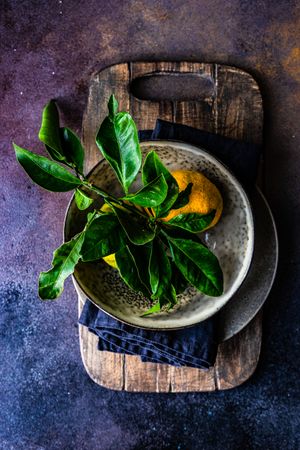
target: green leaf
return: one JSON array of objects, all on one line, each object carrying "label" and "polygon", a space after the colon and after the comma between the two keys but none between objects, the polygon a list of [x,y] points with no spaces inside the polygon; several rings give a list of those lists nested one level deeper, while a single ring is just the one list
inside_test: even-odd
[{"label": "green leaf", "polygon": [[142,178],[144,184],[148,184],[160,175],[163,175],[168,186],[168,190],[167,195],[164,201],[158,206],[155,209],[157,217],[163,216],[165,212],[169,211],[169,210],[176,200],[178,196],[179,187],[175,179],[161,161],[158,156],[154,151],[148,153],[145,159],[142,171]]},{"label": "green leaf", "polygon": [[95,216],[96,212],[94,211],[91,215],[82,232],[73,237],[71,240],[61,245],[53,254],[52,267],[49,271],[40,273],[39,280],[39,294],[42,299],[55,299],[61,294],[64,288],[64,282],[67,277],[74,272],[75,267],[81,257],[81,249],[84,241],[85,233]]},{"label": "green leaf", "polygon": [[154,239],[156,230],[154,226],[150,223],[149,218],[138,213],[132,212],[122,207],[109,203],[116,215],[128,238],[133,244],[138,245],[143,245],[150,241]]},{"label": "green leaf", "polygon": [[166,291],[163,295],[162,297],[164,300],[165,304],[167,304],[167,310],[169,310],[175,306],[176,303],[177,305],[177,299],[176,290],[173,284],[169,284],[167,287]]},{"label": "green leaf", "polygon": [[156,313],[160,312],[163,308],[164,307],[166,307],[167,312],[168,311],[173,308],[177,301],[176,291],[173,285],[171,284],[167,287],[167,292],[159,298],[157,300],[141,317],[145,317],[150,315]]},{"label": "green leaf", "polygon": [[167,222],[169,224],[183,229],[193,233],[198,233],[202,231],[208,227],[214,219],[216,211],[212,210],[210,213],[206,214],[191,213],[183,214],[179,214]]},{"label": "green leaf", "polygon": [[188,282],[187,281],[182,274],[173,261],[170,262],[171,266],[172,274],[171,282],[173,285],[177,293],[178,294],[179,294],[183,293],[188,286]]},{"label": "green leaf", "polygon": [[71,190],[81,185],[81,181],[64,168],[57,163],[39,155],[37,155],[14,144],[13,144],[18,162],[19,162],[31,179],[37,184],[50,191],[59,192],[63,192]]},{"label": "green leaf", "polygon": [[114,95],[112,94],[109,99],[108,104],[109,115],[112,119],[117,113],[118,111],[118,103]]},{"label": "green leaf", "polygon": [[87,220],[89,223],[94,216],[95,216],[95,212],[88,212],[87,215]]},{"label": "green leaf", "polygon": [[151,291],[150,278],[148,269],[149,265],[150,258],[152,245],[152,242],[142,245],[137,245],[129,244],[128,247],[135,261],[136,266],[138,271],[139,277],[145,287],[147,288],[148,296]]},{"label": "green leaf", "polygon": [[190,283],[203,293],[210,296],[220,296],[223,292],[223,274],[217,258],[214,254],[201,243],[185,239],[175,239],[169,237],[170,248],[176,265],[187,280]]},{"label": "green leaf", "polygon": [[189,201],[189,197],[191,193],[193,185],[193,183],[188,183],[188,184],[184,190],[180,192],[179,193],[177,198],[174,204],[172,205],[172,209],[178,209],[183,207],[187,205]]},{"label": "green leaf", "polygon": [[88,196],[82,191],[80,189],[76,189],[75,194],[75,201],[77,206],[79,210],[84,210],[88,208],[93,202],[94,200]]},{"label": "green leaf", "polygon": [[55,101],[51,100],[43,109],[41,127],[39,131],[39,138],[45,145],[48,152],[53,159],[61,162],[65,162],[66,160],[61,144],[60,136],[59,119],[59,115],[57,107]]},{"label": "green leaf", "polygon": [[163,202],[167,195],[168,187],[163,175],[161,174],[156,178],[141,189],[137,192],[133,194],[128,194],[124,199],[143,207],[153,207],[157,206]]},{"label": "green leaf", "polygon": [[152,241],[151,256],[150,254],[149,268],[150,282],[152,293],[152,298],[154,299],[162,296],[164,292],[167,288],[170,283],[172,274],[170,262],[163,245],[161,241],[156,239]]},{"label": "green leaf", "polygon": [[73,131],[66,127],[61,127],[60,132],[61,144],[66,161],[70,164],[76,167],[79,173],[82,174],[83,170],[84,154],[84,150],[82,146],[81,142],[79,138]]},{"label": "green leaf", "polygon": [[114,98],[111,98],[109,102],[109,116],[105,118],[100,127],[96,137],[96,142],[103,155],[111,165],[124,189],[127,195],[130,186],[136,177],[141,166],[141,162],[142,158],[136,126],[131,116],[126,112],[122,112],[116,113],[117,108],[117,104]]},{"label": "green leaf", "polygon": [[162,308],[161,299],[158,299],[146,312],[141,315],[141,317],[145,317],[161,311]]},{"label": "green leaf", "polygon": [[59,247],[54,253],[52,264],[53,267],[47,272],[41,272],[39,278],[39,295],[43,300],[48,299],[55,299],[63,292],[65,279],[71,274],[73,273],[74,269],[80,258],[82,244],[84,239],[84,233],[82,232],[74,237],[73,239]]},{"label": "green leaf", "polygon": [[72,167],[76,167],[79,173],[83,172],[84,151],[80,140],[77,135],[68,128],[64,127],[60,128],[58,109],[54,100],[51,100],[44,108],[42,116],[42,122],[39,134],[39,139],[44,143],[47,150],[52,159]]},{"label": "green leaf", "polygon": [[168,238],[183,239],[191,240],[192,241],[202,243],[202,242],[198,235],[182,228],[181,228],[174,226],[169,226],[168,223],[162,222],[160,231],[159,236],[168,247],[169,243]]},{"label": "green leaf", "polygon": [[125,246],[125,247],[118,251],[115,256],[118,269],[121,277],[128,286],[135,291],[140,292],[147,297],[149,297],[150,293],[145,286],[141,280],[140,277],[136,262],[132,253],[129,246]]},{"label": "green leaf", "polygon": [[126,236],[116,216],[112,214],[104,214],[95,218],[91,223],[85,232],[85,236],[81,251],[82,259],[84,262],[97,260],[103,257],[116,252],[126,245]]}]

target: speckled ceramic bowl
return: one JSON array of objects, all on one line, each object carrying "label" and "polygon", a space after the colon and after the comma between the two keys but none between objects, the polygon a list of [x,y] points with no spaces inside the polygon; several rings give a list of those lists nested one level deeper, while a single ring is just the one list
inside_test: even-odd
[{"label": "speckled ceramic bowl", "polygon": [[[73,276],[78,288],[92,301],[100,308],[109,314],[133,326],[155,329],[176,329],[191,326],[206,319],[214,314],[223,307],[238,289],[245,278],[249,269],[253,253],[254,241],[254,231],[253,218],[249,201],[245,192],[239,183],[226,167],[205,151],[191,145],[177,142],[165,141],[142,142],[141,146],[144,156],[152,149],[156,151],[169,170],[185,169],[203,172],[219,189],[223,197],[224,205],[222,217],[216,226],[201,235],[207,245],[217,255],[224,274],[224,294],[219,297],[209,297],[202,294],[191,287],[178,297],[179,301],[175,308],[170,312],[164,312],[146,317],[140,317],[150,306],[149,301],[131,291],[120,278],[117,270],[113,269],[102,261],[91,263],[79,263]],[[90,181],[116,195],[120,194],[115,175],[106,161],[102,160],[91,172],[89,176]],[[67,213],[65,223],[65,235],[66,241],[82,229],[87,212],[79,212],[72,198]],[[132,189],[140,187],[138,179]]]}]

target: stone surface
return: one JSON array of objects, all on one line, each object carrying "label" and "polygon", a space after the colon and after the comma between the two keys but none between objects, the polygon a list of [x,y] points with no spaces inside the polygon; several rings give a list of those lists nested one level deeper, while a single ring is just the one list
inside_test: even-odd
[{"label": "stone surface", "polygon": [[[299,69],[300,3],[291,0],[265,1],[178,0],[70,1],[5,1],[1,2],[1,104],[1,155],[0,282],[1,292],[0,315],[1,350],[0,369],[0,448],[7,449],[155,449],[165,448],[176,449],[296,449],[300,447],[299,424],[299,291],[300,285],[298,224],[299,220],[300,73]],[[112,392],[98,387],[87,377],[80,359],[76,321],[76,298],[71,282],[67,283],[64,295],[58,302],[43,303],[37,299],[36,282],[39,270],[49,268],[52,250],[61,242],[63,215],[70,195],[49,193],[32,184],[15,162],[11,141],[35,150],[41,149],[37,139],[42,107],[49,98],[57,98],[65,123],[79,131],[86,98],[88,81],[92,72],[107,65],[129,60],[187,59],[225,63],[238,66],[252,73],[262,88],[265,104],[265,135],[267,176],[266,189],[278,226],[281,252],[278,276],[265,309],[263,350],[258,369],[252,379],[236,390],[210,394],[133,394]]]}]

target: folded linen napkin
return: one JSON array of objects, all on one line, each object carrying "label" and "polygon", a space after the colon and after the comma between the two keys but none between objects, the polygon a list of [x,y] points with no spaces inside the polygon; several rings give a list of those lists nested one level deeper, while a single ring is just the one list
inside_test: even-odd
[{"label": "folded linen napkin", "polygon": [[178,367],[183,366],[187,366],[204,369],[208,369],[214,363],[216,356],[218,344],[216,337],[217,335],[217,323],[215,317],[207,320],[195,326],[181,330],[161,331],[155,331],[136,328],[125,324],[111,317],[99,309],[91,302],[87,300],[80,316],[79,323],[88,327],[90,331],[99,336],[98,349],[99,350],[131,355],[139,355],[143,361],[170,364]]},{"label": "folded linen napkin", "polygon": [[[213,316],[207,320],[189,328],[171,331],[155,331],[136,328],[123,323],[111,317],[99,309],[90,301],[86,300],[79,322],[99,337],[98,346],[99,350],[132,355],[139,355],[143,361],[148,362],[164,363],[179,367],[184,366],[206,369],[214,365],[218,347],[218,331],[217,316]],[[260,153],[260,147],[253,144],[230,139],[187,126],[161,120],[157,120],[154,130],[139,131],[140,140],[180,140],[203,148],[209,151],[226,164],[246,187],[253,185],[255,181]]]}]

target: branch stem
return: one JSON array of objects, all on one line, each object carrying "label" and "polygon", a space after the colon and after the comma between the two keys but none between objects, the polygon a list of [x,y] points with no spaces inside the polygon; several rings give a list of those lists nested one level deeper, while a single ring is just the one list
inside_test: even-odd
[{"label": "branch stem", "polygon": [[141,212],[139,209],[134,206],[129,204],[125,201],[120,199],[112,195],[107,193],[105,190],[101,189],[98,187],[89,182],[88,180],[84,179],[83,181],[83,185],[87,187],[89,189],[93,191],[105,199],[110,203],[111,202],[121,206],[130,211],[140,215],[144,217],[147,216],[146,214]]}]

